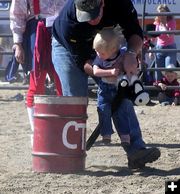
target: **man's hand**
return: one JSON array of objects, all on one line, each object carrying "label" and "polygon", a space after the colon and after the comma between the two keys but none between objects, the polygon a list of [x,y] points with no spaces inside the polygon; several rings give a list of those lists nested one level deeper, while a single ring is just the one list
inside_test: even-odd
[{"label": "man's hand", "polygon": [[12,49],[15,51],[15,57],[18,63],[23,64],[25,59],[25,55],[24,50],[21,44],[22,43],[17,43],[19,44],[14,44]]},{"label": "man's hand", "polygon": [[138,65],[136,57],[136,55],[132,53],[126,52],[124,56],[124,63],[123,61],[124,67],[124,71],[126,72],[127,76],[127,77],[131,77],[133,75],[137,75],[137,71],[138,73],[137,69]]},{"label": "man's hand", "polygon": [[84,66],[84,70],[86,74],[88,74],[90,76],[94,76],[93,72],[92,61],[91,60],[87,60]]}]

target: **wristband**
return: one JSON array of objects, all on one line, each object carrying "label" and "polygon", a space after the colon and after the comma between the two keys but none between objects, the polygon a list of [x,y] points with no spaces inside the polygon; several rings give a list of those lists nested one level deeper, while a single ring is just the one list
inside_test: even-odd
[{"label": "wristband", "polygon": [[137,53],[132,49],[128,49],[126,52],[133,55],[137,56]]}]

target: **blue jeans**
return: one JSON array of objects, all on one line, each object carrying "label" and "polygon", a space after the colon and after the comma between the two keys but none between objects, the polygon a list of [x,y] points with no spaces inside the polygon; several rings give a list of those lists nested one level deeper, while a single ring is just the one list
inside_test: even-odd
[{"label": "blue jeans", "polygon": [[113,134],[114,132],[112,126],[112,117],[111,104],[117,91],[115,86],[110,84],[106,84],[104,83],[100,80],[98,84],[97,101],[97,107],[99,118],[100,129],[100,133],[102,136],[109,135]]},{"label": "blue jeans", "polygon": [[[174,52],[163,52],[165,53],[161,52],[163,53],[156,53],[156,64],[158,68],[165,67],[166,67],[170,64],[174,64],[172,65],[176,66],[177,54]],[[161,46],[157,45],[156,48],[157,49],[174,49],[178,48],[176,46],[176,44],[172,44],[172,45],[165,46]],[[162,78],[162,74],[161,71],[157,71],[157,80],[160,80]]]},{"label": "blue jeans", "polygon": [[52,40],[52,59],[55,70],[57,73],[61,82],[63,96],[88,96],[88,76],[81,70],[77,66],[70,52],[60,44],[59,43],[54,37]]},{"label": "blue jeans", "polygon": [[98,108],[100,127],[101,125],[100,131],[101,135],[105,135],[109,134],[109,135],[113,133],[111,118],[113,119],[113,122],[119,136],[129,134],[130,136],[130,140],[131,142],[129,152],[132,152],[137,149],[145,148],[145,144],[142,138],[142,136],[140,126],[135,112],[134,109],[132,101],[131,101],[127,99],[123,99],[116,112],[112,113],[111,108],[111,104],[117,92],[115,86],[108,84],[104,84],[101,82],[99,82],[98,95]]}]

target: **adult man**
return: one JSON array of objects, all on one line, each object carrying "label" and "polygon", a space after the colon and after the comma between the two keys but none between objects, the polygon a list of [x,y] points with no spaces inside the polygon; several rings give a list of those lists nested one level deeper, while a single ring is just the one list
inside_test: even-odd
[{"label": "adult man", "polygon": [[[136,55],[141,49],[143,36],[141,27],[139,25],[136,11],[133,6],[131,0],[123,0],[119,1],[115,0],[68,0],[60,14],[56,19],[53,26],[52,55],[53,63],[56,71],[61,81],[63,96],[87,96],[88,87],[87,80],[87,75],[84,71],[84,69],[90,74],[92,74],[92,69],[90,65],[91,61],[94,57],[94,52],[92,48],[92,44],[94,36],[100,29],[119,25],[123,28],[123,32],[128,44],[128,48],[124,58],[124,69],[129,76],[137,73],[137,64]],[[152,162],[158,159],[160,155],[160,151],[156,148],[145,148],[145,144],[142,138],[139,125],[132,103],[126,99],[119,107],[115,114],[119,122],[117,122],[118,134],[120,134],[122,128],[127,128],[130,126],[131,145],[124,148],[127,153],[129,167],[134,168],[142,168],[147,162]],[[126,120],[130,121],[128,123],[124,122]]]}]

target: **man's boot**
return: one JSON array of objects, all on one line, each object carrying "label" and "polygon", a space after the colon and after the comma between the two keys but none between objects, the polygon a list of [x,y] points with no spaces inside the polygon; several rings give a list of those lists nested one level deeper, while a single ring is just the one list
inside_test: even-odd
[{"label": "man's boot", "polygon": [[136,150],[134,153],[128,154],[128,167],[132,169],[139,169],[144,168],[147,163],[151,163],[155,161],[160,157],[161,153],[159,149],[155,147],[153,148],[147,148]]}]

